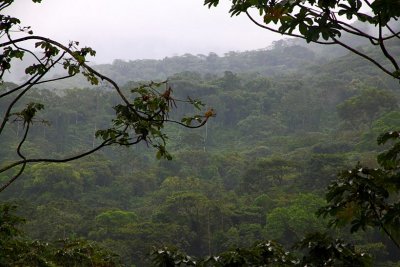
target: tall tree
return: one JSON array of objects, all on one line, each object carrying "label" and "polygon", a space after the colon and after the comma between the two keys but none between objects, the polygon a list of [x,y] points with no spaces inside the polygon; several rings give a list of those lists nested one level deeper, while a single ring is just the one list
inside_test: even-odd
[{"label": "tall tree", "polygon": [[350,122],[353,127],[359,126],[360,124],[365,123],[371,128],[373,121],[380,115],[384,112],[394,110],[398,107],[396,98],[394,94],[387,91],[370,88],[363,90],[357,95],[350,98],[346,100],[342,103],[337,106],[337,109],[339,117],[346,121]]}]

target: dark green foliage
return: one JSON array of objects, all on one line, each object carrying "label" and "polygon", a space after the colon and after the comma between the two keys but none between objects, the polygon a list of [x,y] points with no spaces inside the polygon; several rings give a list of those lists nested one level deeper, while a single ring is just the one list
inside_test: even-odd
[{"label": "dark green foliage", "polygon": [[55,244],[39,241],[33,241],[24,236],[22,231],[19,230],[24,220],[15,215],[16,206],[9,204],[0,204],[0,266],[41,266],[45,267],[60,266],[94,266],[105,267],[120,266],[118,259],[115,254],[110,253],[92,242],[84,240],[71,240],[65,239],[60,241]]},{"label": "dark green foliage", "polygon": [[177,249],[169,248],[165,247],[167,248],[161,248],[153,251],[151,254],[152,259],[154,266],[161,267],[187,266],[196,266],[196,261],[191,257],[184,254],[178,250]]},{"label": "dark green foliage", "polygon": [[302,259],[302,266],[355,266],[372,266],[371,257],[367,254],[362,252],[358,252],[353,245],[347,243],[339,239],[335,239],[324,233],[313,233],[308,235],[294,246],[307,252]]},{"label": "dark green foliage", "polygon": [[371,266],[371,257],[364,253],[357,252],[353,246],[338,239],[335,240],[326,234],[316,233],[309,235],[296,244],[295,248],[305,251],[305,254],[301,260],[296,257],[295,254],[285,250],[280,244],[272,241],[259,242],[248,248],[239,248],[227,251],[215,256],[211,256],[200,259],[195,259],[175,249],[164,248],[152,251],[153,262],[155,266],[209,266],[230,267],[253,266],[289,267],[302,266],[345,266],[364,267]]},{"label": "dark green foliage", "polygon": [[152,253],[153,259],[153,263],[157,266],[212,266],[228,267],[251,266],[298,266],[299,261],[282,247],[281,245],[272,241],[265,241],[267,242],[258,243],[251,247],[247,248],[237,248],[237,249],[224,252],[216,256],[211,256],[200,259],[195,259],[177,250],[167,248],[155,250]]},{"label": "dark green foliage", "polygon": [[350,122],[352,127],[358,127],[364,123],[371,127],[372,122],[380,115],[385,112],[397,109],[397,100],[394,94],[390,92],[381,90],[373,89],[363,89],[359,94],[348,99],[344,101],[344,102],[337,106],[338,112],[339,117],[346,121]]},{"label": "dark green foliage", "polygon": [[390,140],[393,141],[392,146],[387,150],[379,154],[377,159],[380,166],[379,168],[372,168],[364,167],[359,164],[353,169],[341,172],[336,182],[335,180],[328,188],[328,192],[326,196],[329,205],[321,209],[319,213],[323,215],[331,215],[336,217],[330,223],[337,226],[345,224],[351,224],[351,232],[355,232],[361,229],[365,230],[370,226],[382,229],[395,244],[400,248],[400,233],[398,227],[400,223],[400,204],[398,201],[400,186],[398,174],[399,169],[398,158],[400,144],[398,140],[399,136],[398,132],[390,132],[381,135],[378,139],[378,144],[384,144]]}]

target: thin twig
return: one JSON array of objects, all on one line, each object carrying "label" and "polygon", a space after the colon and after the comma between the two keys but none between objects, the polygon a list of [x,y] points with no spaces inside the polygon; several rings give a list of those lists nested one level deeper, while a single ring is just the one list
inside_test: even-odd
[{"label": "thin twig", "polygon": [[370,200],[368,201],[371,206],[374,213],[378,221],[380,226],[383,230],[388,236],[395,245],[400,249],[400,245],[394,238],[391,234],[386,228],[383,223],[377,211],[374,203]]},{"label": "thin twig", "polygon": [[77,74],[75,72],[74,74],[65,76],[52,79],[50,79],[42,81],[37,82],[36,85],[45,83],[57,81],[73,77]]},{"label": "thin twig", "polygon": [[27,136],[30,126],[28,122],[26,125],[26,127],[24,135],[17,148],[17,153],[21,159],[26,160],[26,157],[22,154],[21,150],[22,146],[25,141],[27,137]]},{"label": "thin twig", "polygon": [[40,59],[36,56],[36,54],[31,51],[30,50],[19,47],[16,43],[13,42],[13,40],[10,35],[8,31],[7,34],[7,36],[10,42],[12,42],[12,45],[16,48],[20,50],[24,51],[30,54],[43,66],[44,66],[44,65]]},{"label": "thin twig", "polygon": [[40,74],[36,74],[31,77],[31,78],[21,85],[2,94],[0,94],[0,98],[4,97],[10,94],[14,93],[14,92],[19,90],[30,84],[31,84],[32,80],[33,80]]},{"label": "thin twig", "polygon": [[380,39],[379,44],[382,51],[386,58],[389,59],[397,71],[398,69],[399,71],[399,67],[396,61],[388,52],[386,48],[382,39],[382,24],[381,17],[382,16],[378,15],[379,23],[378,28],[379,26],[379,35]]},{"label": "thin twig", "polygon": [[[22,166],[18,173],[14,176],[8,181],[0,187],[0,192],[1,192],[6,188],[12,184],[17,178],[21,176],[26,166],[26,162],[22,165]],[[26,161],[26,158],[22,153],[21,150],[22,146],[25,141],[26,140],[29,129],[29,124],[27,124],[26,127],[24,135],[18,146],[17,150],[17,154],[24,160],[22,161]]]},{"label": "thin twig", "polygon": [[[0,134],[1,134],[5,126],[5,125],[9,118],[11,111],[11,110],[13,107],[25,93],[31,89],[38,81],[44,77],[47,73],[56,63],[57,62],[62,59],[65,53],[63,53],[63,55],[62,55],[48,67],[46,67],[45,71],[37,77],[37,79],[30,84],[13,100],[8,107],[5,114],[2,122],[0,126]],[[47,61],[46,64],[48,61],[47,59]]]},{"label": "thin twig", "polygon": [[194,129],[199,128],[205,125],[206,122],[208,121],[209,117],[206,117],[206,119],[198,125],[195,126],[187,125],[178,121],[172,120],[167,119],[161,122],[168,122],[177,124],[183,126],[187,128]]},{"label": "thin twig", "polygon": [[[23,166],[20,171],[22,173],[23,169],[27,163],[63,163],[71,161],[76,160],[94,153],[95,152],[104,147],[112,144],[112,139],[108,139],[104,141],[101,144],[94,148],[78,155],[63,159],[50,159],[46,158],[30,159],[24,159],[13,163],[0,169],[0,173],[4,172],[20,165],[24,165]],[[9,186],[12,182],[16,180],[20,174],[18,174],[18,176],[13,178],[1,187],[0,188],[0,192],[1,192]]]},{"label": "thin twig", "polygon": [[[139,114],[139,112],[133,108],[131,106],[129,101],[122,92],[122,91],[115,81],[108,77],[98,72],[91,67],[85,63],[83,62],[84,63],[80,63],[80,65],[98,77],[102,80],[104,80],[110,83],[114,88],[117,92],[121,98],[132,112],[139,117],[144,120],[146,120],[146,118]],[[47,42],[59,47],[70,55],[75,59],[76,59],[76,57],[71,49],[65,46],[60,43],[45,37],[39,36],[27,36],[17,39],[13,40],[13,43],[17,43],[30,40],[39,40]],[[10,42],[6,42],[1,44],[0,43],[0,47],[3,47],[8,45],[12,43]]]},{"label": "thin twig", "polygon": [[[307,39],[303,36],[297,34],[289,33],[283,33],[277,30],[267,26],[263,25],[258,22],[246,11],[246,14],[253,23],[260,27],[279,34],[284,35],[301,38],[306,40]],[[320,44],[329,45],[336,44],[333,42],[328,42],[315,41],[313,42]]]},{"label": "thin twig", "polygon": [[382,65],[372,58],[366,55],[351,47],[345,44],[337,39],[333,37],[331,37],[337,44],[343,47],[360,56],[366,59],[375,65],[380,69],[391,76],[397,79],[399,79],[398,77],[394,75],[394,74],[384,67]]}]

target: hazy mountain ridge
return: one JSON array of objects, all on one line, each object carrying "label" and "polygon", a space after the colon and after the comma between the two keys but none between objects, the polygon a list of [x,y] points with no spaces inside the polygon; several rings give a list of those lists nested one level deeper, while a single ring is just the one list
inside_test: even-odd
[{"label": "hazy mountain ridge", "polygon": [[223,57],[211,52],[207,56],[186,54],[182,56],[168,57],[161,60],[140,60],[128,61],[116,60],[111,64],[96,65],[96,69],[124,84],[128,81],[135,80],[144,80],[165,79],[173,74],[185,71],[197,72],[203,74],[209,73],[218,74],[228,71],[239,73],[257,72],[264,75],[271,76],[282,74],[282,72],[293,71],[302,66],[315,64],[319,60],[311,50],[300,46],[290,46],[286,42],[282,41],[270,49],[258,50],[242,52],[228,52]]},{"label": "hazy mountain ridge", "polygon": [[[227,71],[235,73],[255,73],[269,77],[275,77],[289,75],[296,73],[300,75],[318,75],[323,68],[328,72],[332,65],[336,72],[347,73],[345,79],[351,79],[351,74],[345,71],[350,66],[354,66],[367,74],[376,74],[381,71],[372,67],[366,60],[345,51],[341,48],[336,46],[305,46],[299,42],[291,39],[274,42],[273,46],[267,49],[257,50],[242,52],[228,52],[223,57],[211,52],[207,55],[198,55],[186,54],[182,56],[168,57],[161,60],[154,60],[150,59],[126,61],[120,60],[116,60],[111,64],[102,64],[93,66],[96,70],[113,79],[120,84],[125,84],[130,81],[164,80],[175,74],[188,71],[203,74],[222,75]],[[81,75],[68,80],[68,83],[62,82],[52,84],[50,88],[90,87]],[[390,43],[389,48],[394,55],[400,55],[400,43]],[[369,55],[375,56],[374,50],[368,50]],[[376,60],[381,61],[384,65],[385,59],[375,57]]]}]

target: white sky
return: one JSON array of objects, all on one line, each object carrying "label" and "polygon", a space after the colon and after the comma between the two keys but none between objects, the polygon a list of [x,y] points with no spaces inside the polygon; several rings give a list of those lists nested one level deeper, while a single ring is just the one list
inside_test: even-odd
[{"label": "white sky", "polygon": [[221,55],[230,51],[240,51],[264,48],[270,45],[272,41],[282,39],[281,35],[271,33],[257,27],[245,15],[230,18],[229,9],[229,0],[219,7],[209,9],[203,5],[203,0],[60,0],[45,0],[40,4],[35,4],[30,0],[15,0],[14,4],[8,10],[11,14],[21,19],[22,25],[31,26],[35,34],[46,36],[65,43],[71,40],[78,41],[84,46],[90,46],[97,51],[97,56],[93,61],[97,63],[111,63],[113,59],[120,59],[129,60],[151,58],[159,59],[167,56],[180,55],[186,53],[206,55],[210,52],[215,52]]}]

